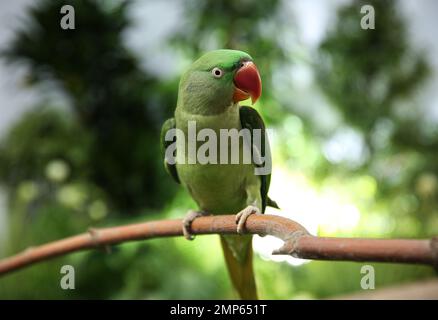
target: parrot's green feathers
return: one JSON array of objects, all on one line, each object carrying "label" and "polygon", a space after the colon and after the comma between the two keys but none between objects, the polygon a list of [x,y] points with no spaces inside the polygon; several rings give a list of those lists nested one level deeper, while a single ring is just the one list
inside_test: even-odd
[{"label": "parrot's green feathers", "polygon": [[164,161],[164,165],[166,170],[173,179],[178,183],[180,183],[180,182],[175,164],[170,164],[165,154],[166,150],[171,144],[176,142],[176,138],[170,141],[166,141],[165,137],[169,130],[177,128],[176,127],[175,120],[174,118],[170,118],[165,121],[165,122],[162,127],[160,139],[161,145],[161,150]]},{"label": "parrot's green feathers", "polygon": [[237,68],[239,61],[244,60],[251,61],[252,57],[243,51],[222,49],[218,50],[211,51],[205,54],[193,63],[187,72],[196,71],[209,71],[215,67],[221,68],[227,71],[231,71]]},{"label": "parrot's green feathers", "polygon": [[[242,128],[248,128],[252,133],[254,129],[261,129],[261,144],[259,147],[253,144],[253,151],[255,148],[259,155],[263,158],[267,156],[270,157],[269,143],[265,136],[265,125],[262,118],[255,109],[246,106],[242,106],[239,111]],[[268,193],[270,182],[270,173],[265,175],[259,175],[261,182],[261,187],[262,207],[261,209],[263,214],[268,202]],[[270,158],[264,161],[268,161],[269,164],[271,160]],[[266,166],[266,163],[262,164]]]}]

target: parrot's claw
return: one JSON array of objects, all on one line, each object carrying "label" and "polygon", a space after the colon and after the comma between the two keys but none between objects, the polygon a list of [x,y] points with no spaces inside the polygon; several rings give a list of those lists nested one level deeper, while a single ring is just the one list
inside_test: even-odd
[{"label": "parrot's claw", "polygon": [[194,220],[199,217],[205,215],[205,212],[199,211],[189,210],[185,216],[182,221],[182,226],[184,237],[188,240],[194,240],[195,237],[190,232],[191,225]]},{"label": "parrot's claw", "polygon": [[255,206],[251,205],[249,205],[244,209],[239,212],[236,216],[237,231],[239,234],[243,234],[246,221],[249,216],[253,214],[261,214],[260,209]]}]

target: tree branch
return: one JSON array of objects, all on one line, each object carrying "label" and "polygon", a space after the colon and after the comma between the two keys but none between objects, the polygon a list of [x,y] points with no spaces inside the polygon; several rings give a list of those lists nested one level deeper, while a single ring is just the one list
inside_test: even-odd
[{"label": "tree branch", "polygon": [[[251,215],[246,222],[246,231],[251,234],[272,235],[285,241],[284,245],[272,254],[284,254],[307,259],[382,262],[407,263],[425,264],[434,266],[438,265],[438,237],[428,240],[378,239],[338,238],[317,237],[310,235],[306,229],[295,221],[275,215]],[[28,249],[19,254],[0,261],[0,275],[15,271],[35,263],[73,252],[118,244],[123,242],[164,237],[179,236],[183,235],[181,220],[162,220],[116,227],[97,229],[90,229],[88,233],[82,234]],[[234,215],[198,217],[192,224],[192,233],[197,235],[206,234],[237,234]]]}]

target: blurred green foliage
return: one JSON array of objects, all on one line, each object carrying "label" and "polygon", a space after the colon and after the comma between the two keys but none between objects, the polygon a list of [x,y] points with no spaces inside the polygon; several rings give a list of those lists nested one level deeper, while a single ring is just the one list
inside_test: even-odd
[{"label": "blurred green foliage", "polygon": [[[285,1],[209,1],[192,0],[184,2],[183,13],[185,24],[170,36],[167,46],[183,60],[192,61],[204,51],[224,47],[247,51],[254,57],[261,71],[264,88],[260,111],[276,133],[273,145],[275,165],[303,173],[320,193],[347,195],[363,213],[359,226],[336,234],[352,236],[396,236],[421,237],[435,234],[438,227],[437,209],[438,193],[438,130],[421,122],[421,111],[412,98],[427,78],[428,66],[423,56],[411,49],[407,39],[405,23],[394,1],[365,1],[376,6],[376,32],[360,30],[360,6],[366,2],[354,1],[340,9],[336,26],[328,34],[318,49],[317,57],[307,56],[289,42],[297,37],[294,22],[286,13]],[[65,1],[39,0],[28,11],[28,19],[3,54],[7,62],[27,67],[27,84],[43,91],[57,92],[59,99],[42,100],[13,127],[0,143],[0,181],[8,194],[9,224],[5,255],[42,243],[82,232],[92,226],[105,226],[180,216],[195,203],[165,175],[159,150],[159,133],[162,122],[172,113],[176,100],[178,78],[163,80],[141,66],[140,59],[129,50],[124,41],[125,33],[132,27],[128,13],[138,2],[79,0],[74,2],[77,29],[65,31],[59,27],[60,9]],[[198,237],[193,243],[177,239],[163,239],[126,244],[106,250],[79,253],[43,263],[0,279],[0,298],[106,298],[119,299],[136,298],[201,299],[234,297],[226,272],[218,239],[214,237]],[[255,261],[257,278],[262,297],[279,299],[328,297],[360,290],[360,263],[313,262],[295,267],[288,264],[265,261],[257,257]],[[319,89],[328,100],[331,110],[341,115],[334,129],[328,130],[317,121],[327,116],[318,104],[304,111],[297,105],[300,89],[288,80],[296,65],[312,68]],[[377,287],[431,276],[434,272],[428,267],[375,264]],[[358,161],[331,159],[323,150],[342,128],[357,135],[364,151]],[[77,290],[65,291],[59,287],[60,269],[63,264],[75,265]]]},{"label": "blurred green foliage", "polygon": [[[165,182],[161,159],[156,156],[159,152],[159,134],[160,124],[171,114],[175,100],[175,92],[159,82],[150,75],[140,70],[138,61],[123,43],[123,32],[129,25],[127,15],[127,3],[111,6],[100,1],[78,1],[74,3],[78,28],[67,32],[59,27],[60,11],[64,1],[41,1],[30,9],[29,16],[30,20],[24,29],[19,31],[5,55],[12,63],[24,61],[29,68],[28,82],[33,85],[50,81],[65,95],[69,102],[71,115],[70,120],[76,128],[77,134],[71,137],[74,143],[85,146],[78,157],[84,158],[84,165],[79,168],[72,167],[72,179],[79,175],[86,175],[85,179],[104,190],[112,207],[120,212],[133,214],[138,213],[145,207],[160,207],[167,195],[171,195],[172,185]],[[31,145],[38,145],[38,133],[23,125],[20,139]],[[68,166],[73,166],[76,159],[67,158],[68,146],[64,140],[63,150],[49,156],[64,157]],[[5,169],[12,173],[23,169],[13,161],[8,161],[14,165]],[[60,139],[55,131],[45,133],[44,139]],[[11,182],[17,184],[19,180]]]},{"label": "blurred green foliage", "polygon": [[[393,109],[397,108],[397,102],[404,97],[409,97],[423,84],[428,72],[428,66],[423,55],[416,54],[409,46],[406,35],[406,27],[402,18],[398,13],[396,3],[392,1],[355,1],[352,5],[342,8],[339,12],[338,19],[343,22],[338,24],[320,46],[321,58],[318,65],[319,82],[325,93],[342,113],[344,121],[357,127],[367,135],[367,140],[371,140],[374,126],[381,120],[393,117]],[[359,22],[363,16],[358,9],[367,4],[371,4],[376,12],[375,29],[364,33]]]},{"label": "blurred green foliage", "polygon": [[[387,203],[386,214],[404,219],[407,215],[406,223],[412,225],[416,223],[420,224],[415,233],[407,234],[413,236],[417,235],[430,236],[437,232],[438,186],[438,133],[437,126],[427,122],[427,116],[413,98],[430,74],[430,69],[424,55],[411,48],[408,42],[406,25],[398,11],[397,2],[391,1],[363,1],[355,0],[352,4],[341,9],[338,15],[339,23],[323,42],[320,47],[320,59],[317,66],[318,82],[323,91],[340,114],[345,125],[355,128],[363,138],[364,146],[363,162],[356,166],[335,165],[335,170],[349,174],[366,173],[375,179],[378,187],[377,197]],[[356,9],[366,4],[372,4],[376,13],[375,30],[362,32],[359,22],[363,15]],[[394,233],[403,234],[403,224],[399,224]]]}]

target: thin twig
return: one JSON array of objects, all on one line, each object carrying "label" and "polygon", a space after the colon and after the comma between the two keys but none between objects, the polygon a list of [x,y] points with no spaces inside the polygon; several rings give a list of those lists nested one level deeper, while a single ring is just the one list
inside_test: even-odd
[{"label": "thin twig", "polygon": [[[246,222],[246,231],[252,234],[271,235],[286,241],[280,249],[274,251],[273,254],[287,254],[299,258],[322,260],[335,260],[381,262],[410,263],[437,265],[438,257],[436,242],[436,238],[429,240],[377,239],[339,238],[316,237],[309,234],[306,229],[296,222],[289,219],[273,215],[251,215]],[[73,252],[118,244],[123,242],[163,237],[182,236],[182,220],[162,220],[101,229],[90,229],[88,233],[82,234],[28,249],[19,254],[0,261],[0,275],[15,271],[35,263]],[[193,223],[191,229],[193,234],[237,234],[234,215],[222,215],[220,216],[210,216],[197,218]]]}]

